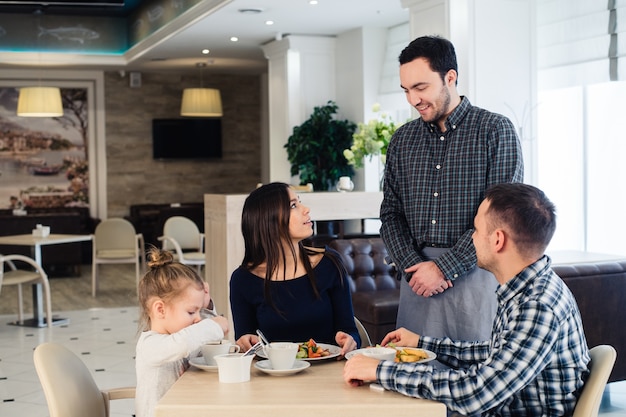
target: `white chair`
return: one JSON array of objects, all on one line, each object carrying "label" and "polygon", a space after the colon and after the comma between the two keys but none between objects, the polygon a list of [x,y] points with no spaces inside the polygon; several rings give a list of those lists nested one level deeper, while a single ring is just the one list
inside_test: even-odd
[{"label": "white chair", "polygon": [[372,346],[372,343],[367,331],[363,324],[359,320],[355,315],[354,319],[359,335],[361,339],[361,347],[364,348],[370,346]]},{"label": "white chair", "polygon": [[[42,284],[46,309],[46,319],[48,327],[52,328],[51,300],[49,283],[47,275],[41,266],[36,263],[33,259],[22,255],[4,255],[0,257],[0,292],[3,286],[12,285],[17,285],[18,300],[18,324],[24,324],[23,311],[23,284]],[[34,269],[32,270],[17,269],[13,261],[19,261],[27,264]],[[5,270],[5,263],[10,268]]]},{"label": "white chair", "polygon": [[145,250],[143,236],[141,233],[136,233],[134,226],[127,220],[120,218],[112,218],[101,221],[96,227],[93,238],[92,279],[92,296],[95,297],[98,285],[98,264],[135,264],[136,280],[138,285],[140,277],[144,270],[144,254]]},{"label": "white chair", "polygon": [[573,417],[597,417],[603,393],[617,357],[616,349],[609,345],[599,345],[590,349],[591,361],[589,365],[590,369],[590,374],[584,386],[580,397],[578,400],[574,410]]},{"label": "white chair", "polygon": [[100,390],[96,384],[90,372],[80,358],[64,346],[54,343],[44,343],[37,346],[34,352],[34,364],[46,398],[50,417],[108,417],[110,413],[110,400],[135,398],[135,387],[129,387]]},{"label": "white chair", "polygon": [[162,250],[173,251],[174,259],[183,264],[196,266],[199,274],[203,265],[205,265],[205,254],[204,249],[205,235],[200,232],[196,224],[188,218],[181,216],[174,216],[167,219],[164,225],[163,231],[163,235],[157,239],[162,242]]}]

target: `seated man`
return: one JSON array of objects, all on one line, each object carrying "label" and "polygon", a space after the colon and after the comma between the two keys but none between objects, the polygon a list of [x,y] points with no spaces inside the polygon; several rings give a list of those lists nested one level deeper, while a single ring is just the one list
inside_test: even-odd
[{"label": "seated man", "polygon": [[473,238],[478,266],[492,272],[500,284],[497,290],[498,309],[494,322],[490,341],[454,341],[447,338],[422,337],[403,328],[390,332],[382,341],[383,345],[392,342],[399,346],[416,346],[436,352],[439,361],[451,365],[454,369],[440,369],[429,364],[380,362],[359,354],[348,360],[344,369],[344,379],[352,385],[375,380],[385,388],[410,396],[445,402],[449,410],[467,415],[500,416],[560,416],[571,415],[588,373],[589,354],[578,308],[573,296],[565,284],[550,268],[550,259],[543,254],[555,230],[555,207],[540,190],[529,185],[514,183],[496,185],[488,189],[475,217]]}]

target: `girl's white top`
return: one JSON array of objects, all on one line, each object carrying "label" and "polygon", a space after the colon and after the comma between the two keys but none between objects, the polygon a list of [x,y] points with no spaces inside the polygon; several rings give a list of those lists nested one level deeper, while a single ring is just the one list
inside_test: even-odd
[{"label": "girl's white top", "polygon": [[220,340],[224,339],[224,333],[220,325],[209,319],[205,319],[174,334],[162,334],[151,331],[142,332],[136,345],[136,377],[137,381],[135,403],[135,413],[137,417],[153,417],[158,400],[165,394],[174,383],[189,367],[188,359],[201,355],[201,346],[207,342]]}]

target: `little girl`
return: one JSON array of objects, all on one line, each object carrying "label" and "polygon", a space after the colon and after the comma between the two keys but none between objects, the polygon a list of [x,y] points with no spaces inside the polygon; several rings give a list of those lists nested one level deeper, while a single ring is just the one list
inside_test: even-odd
[{"label": "little girl", "polygon": [[208,286],[191,267],[173,261],[172,255],[168,252],[153,248],[148,252],[148,262],[149,270],[139,283],[138,296],[141,310],[140,325],[141,332],[136,348],[136,387],[135,410],[137,417],[152,417],[157,402],[174,383],[188,368],[188,358],[200,356],[200,347],[207,342],[222,340],[228,331],[228,320],[221,316],[205,319],[200,315],[201,310],[209,306],[210,298]]}]

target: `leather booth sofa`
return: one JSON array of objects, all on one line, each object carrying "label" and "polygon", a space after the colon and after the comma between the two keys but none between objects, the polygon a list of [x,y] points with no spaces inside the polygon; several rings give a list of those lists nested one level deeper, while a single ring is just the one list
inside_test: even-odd
[{"label": "leather booth sofa", "polygon": [[[554,265],[553,269],[561,277],[572,292],[578,304],[589,348],[602,344],[612,345],[617,351],[617,360],[608,382],[626,380],[626,285],[626,260],[617,262],[604,262]],[[340,254],[350,277],[349,283],[352,290],[354,313],[367,329],[373,344],[379,343],[387,332],[394,330],[399,298],[399,283],[395,277],[395,269],[384,262],[387,251],[381,238],[334,239],[327,244]]]},{"label": "leather booth sofa", "polygon": [[617,350],[617,359],[608,382],[626,380],[626,260],[615,262],[602,262],[565,265],[556,265],[552,268],[561,277],[571,290],[578,304],[588,345],[590,348],[597,345],[604,344],[612,345]]},{"label": "leather booth sofa", "polygon": [[349,284],[352,291],[352,299],[355,316],[362,322],[368,333],[373,344],[380,343],[385,335],[395,327],[399,296],[399,283],[395,276],[395,269],[384,262],[388,252],[381,238],[355,238],[353,239],[334,239],[327,244],[339,253],[350,277]]}]

